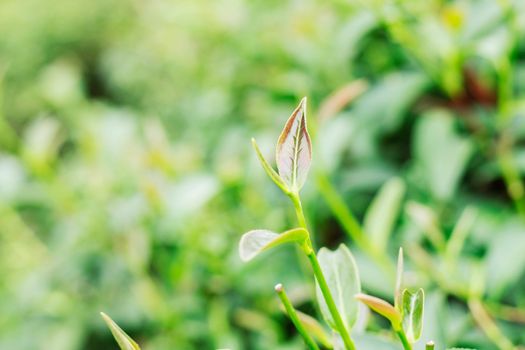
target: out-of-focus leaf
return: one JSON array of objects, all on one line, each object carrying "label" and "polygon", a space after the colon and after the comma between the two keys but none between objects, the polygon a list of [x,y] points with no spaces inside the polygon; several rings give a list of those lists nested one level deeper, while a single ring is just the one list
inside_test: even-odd
[{"label": "out-of-focus leaf", "polygon": [[467,207],[463,212],[457,222],[447,243],[446,252],[447,258],[454,262],[458,258],[463,247],[464,243],[474,224],[477,214],[476,210],[472,207]]},{"label": "out-of-focus leaf", "polygon": [[356,121],[346,115],[343,117],[330,119],[318,127],[315,139],[316,159],[313,165],[324,173],[328,174],[333,172],[341,162],[344,157],[346,149],[347,151],[351,145],[348,141],[352,139],[356,129]]},{"label": "out-of-focus leaf", "polygon": [[356,80],[345,85],[337,90],[325,99],[322,103],[319,109],[318,114],[319,122],[322,123],[331,118],[337,114],[346,106],[350,103],[358,96],[362,94],[368,87],[368,83],[364,80]]},{"label": "out-of-focus leaf", "polygon": [[368,334],[355,334],[352,336],[356,346],[356,349],[371,350],[401,350],[401,346],[397,343],[393,342],[387,338],[384,338],[379,336]]},{"label": "out-of-focus leaf", "polygon": [[[331,251],[325,248],[321,248],[318,254],[318,259],[330,291],[344,323],[349,331],[352,327],[357,319],[358,307],[357,302],[354,298],[354,295],[360,292],[360,282],[359,275],[355,261],[349,249],[342,243],[335,251]],[[316,280],[316,293],[321,312],[328,324],[334,329],[336,329],[335,323],[330,312],[319,287]]]},{"label": "out-of-focus leaf", "polygon": [[325,329],[316,319],[300,311],[296,310],[297,315],[304,327],[308,332],[309,334],[326,348],[333,348],[332,340],[329,333]]},{"label": "out-of-focus leaf", "polygon": [[396,308],[389,303],[382,299],[372,296],[365,294],[356,294],[355,298],[365,304],[370,308],[381,315],[389,320],[394,330],[399,330],[401,327],[401,321],[402,323],[401,315]]},{"label": "out-of-focus leaf", "polygon": [[398,217],[401,206],[402,199],[405,192],[405,184],[400,178],[393,178],[385,183],[381,188],[368,209],[365,216],[364,223],[364,231],[368,234],[375,249],[379,252],[384,253],[395,222]]},{"label": "out-of-focus leaf", "polygon": [[402,299],[403,301],[402,309],[403,319],[403,328],[409,341],[412,343],[416,342],[420,338],[422,330],[423,315],[424,301],[424,294],[423,289],[419,289],[416,293],[412,293],[408,290],[404,290]]},{"label": "out-of-focus leaf", "polygon": [[395,276],[388,273],[383,269],[368,255],[358,250],[356,250],[353,254],[359,268],[362,288],[371,294],[384,298],[389,298],[392,294],[392,287],[395,283]]},{"label": "out-of-focus leaf", "polygon": [[140,350],[139,345],[120,328],[109,316],[102,312],[101,313],[102,317],[110,329],[112,334],[122,350]]},{"label": "out-of-focus leaf", "polygon": [[296,228],[284,232],[280,234],[266,230],[253,230],[246,233],[242,236],[239,245],[239,250],[240,258],[244,261],[248,261],[252,259],[260,253],[271,248],[287,243],[295,242],[300,243],[304,242],[308,236],[308,232],[302,228]]},{"label": "out-of-focus leaf", "polygon": [[440,249],[444,249],[446,244],[445,239],[443,233],[438,225],[437,215],[430,207],[414,202],[409,202],[406,207],[406,211],[408,215],[415,223],[425,234],[435,247]]},{"label": "out-of-focus leaf", "polygon": [[451,115],[444,111],[440,110],[430,112],[422,116],[418,122],[415,134],[414,150],[416,162],[418,167],[421,171],[427,185],[436,199],[443,200],[448,200],[454,195],[460,179],[472,154],[473,148],[471,140],[460,136],[454,129],[454,121]]},{"label": "out-of-focus leaf", "polygon": [[505,290],[519,279],[525,269],[525,255],[522,248],[525,247],[525,234],[524,236],[525,227],[519,222],[510,223],[510,224],[495,235],[493,237],[492,241],[489,245],[489,249],[486,261],[486,285],[487,293],[493,297],[499,297]]},{"label": "out-of-focus leaf", "polygon": [[386,76],[382,81],[372,87],[361,97],[355,102],[354,113],[361,119],[363,126],[375,133],[377,131],[391,131],[399,126],[406,111],[414,101],[424,90],[427,85],[428,81],[426,77],[418,73],[406,72],[401,72]]},{"label": "out-of-focus leaf", "polygon": [[312,148],[310,137],[307,130],[306,117],[306,98],[303,98],[288,120],[278,140],[276,151],[276,157],[279,174],[290,190],[295,191],[299,191],[304,184],[311,164]]},{"label": "out-of-focus leaf", "polygon": [[395,302],[394,306],[396,310],[401,311],[402,299],[403,274],[404,272],[404,263],[403,250],[404,249],[400,248],[398,253],[397,270],[396,277],[395,294]]},{"label": "out-of-focus leaf", "polygon": [[255,139],[252,138],[252,144],[263,168],[267,174],[272,180],[283,192],[288,193],[289,189],[277,172],[276,172],[266,160],[262,154],[255,140]]}]

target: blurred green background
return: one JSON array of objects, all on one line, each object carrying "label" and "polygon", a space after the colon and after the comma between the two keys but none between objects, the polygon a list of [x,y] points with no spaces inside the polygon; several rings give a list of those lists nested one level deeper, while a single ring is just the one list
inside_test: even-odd
[{"label": "blurred green background", "polygon": [[[326,179],[360,222],[378,189],[390,178],[402,178],[407,192],[387,240],[375,243],[385,248],[392,267],[398,246],[405,246],[408,284],[425,287],[427,298],[424,340],[434,339],[442,350],[446,345],[491,349],[502,348],[502,336],[516,345],[525,343],[525,194],[522,178],[525,171],[525,2],[518,0],[443,1],[257,0],[176,1],[103,0],[1,0],[0,5],[0,321],[0,349],[117,349],[98,313],[104,310],[146,349],[302,349],[302,342],[276,302],[272,286],[283,281],[299,309],[316,315],[311,274],[302,270],[294,250],[283,248],[249,264],[242,264],[236,252],[240,234],[255,227],[280,231],[296,225],[290,203],[263,173],[249,142],[254,135],[269,160],[281,127],[302,96],[308,96],[309,123],[314,139],[314,167],[302,197],[318,246],[347,242],[357,258],[365,291],[391,298],[392,277],[349,239],[323,183]],[[467,301],[475,294],[483,301],[483,309],[498,326],[496,336],[481,328]],[[466,238],[459,257],[442,246],[456,229]],[[381,319],[372,315],[368,331],[385,339],[392,338]]]}]

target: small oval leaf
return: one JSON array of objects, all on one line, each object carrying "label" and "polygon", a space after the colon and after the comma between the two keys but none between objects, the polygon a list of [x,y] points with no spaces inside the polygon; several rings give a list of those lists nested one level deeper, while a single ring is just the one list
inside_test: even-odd
[{"label": "small oval leaf", "polygon": [[118,344],[122,350],[140,350],[139,345],[120,328],[109,316],[102,312],[100,314],[106,323]]},{"label": "small oval leaf", "polygon": [[402,321],[401,319],[401,315],[394,306],[382,299],[372,296],[365,294],[358,294],[354,297],[363,303],[376,312],[389,320],[392,326],[395,331],[400,330]]},{"label": "small oval leaf", "polygon": [[402,308],[403,312],[403,328],[407,336],[408,340],[412,343],[416,342],[420,338],[422,330],[423,313],[424,295],[424,291],[420,288],[416,293],[412,293],[406,289],[403,292],[402,300],[403,306]]},{"label": "small oval leaf", "polygon": [[296,192],[300,190],[306,180],[311,163],[312,153],[312,147],[310,137],[307,130],[306,117],[306,96],[301,101],[288,120],[278,140],[276,151],[276,158],[279,174],[289,189]]},{"label": "small oval leaf", "polygon": [[253,230],[246,233],[242,236],[239,245],[239,250],[240,258],[244,261],[249,261],[263,251],[277,246],[282,244],[294,242],[301,243],[305,241],[308,237],[308,232],[302,228],[296,228],[284,232],[280,234],[267,230]]},{"label": "small oval leaf", "polygon": [[[325,248],[321,248],[318,254],[318,259],[333,299],[347,329],[350,330],[356,321],[358,312],[358,305],[353,296],[361,291],[360,281],[357,267],[354,259],[349,249],[342,243],[336,251],[331,251]],[[337,328],[317,282],[316,280],[316,294],[322,315],[330,326],[336,331]]]}]

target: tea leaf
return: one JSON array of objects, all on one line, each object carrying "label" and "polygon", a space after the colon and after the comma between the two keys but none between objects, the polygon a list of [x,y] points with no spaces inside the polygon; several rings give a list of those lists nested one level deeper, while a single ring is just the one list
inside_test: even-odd
[{"label": "tea leaf", "polygon": [[108,326],[115,339],[119,345],[122,350],[140,350],[139,345],[120,328],[109,316],[102,312],[100,314]]},{"label": "tea leaf", "polygon": [[368,233],[374,247],[380,252],[384,252],[395,222],[399,215],[401,204],[405,191],[405,184],[400,178],[393,178],[385,183],[381,188],[366,213],[364,220],[364,231]]},{"label": "tea leaf", "polygon": [[408,339],[412,344],[419,339],[421,335],[422,329],[424,294],[423,289],[419,289],[416,293],[412,293],[405,289],[403,293],[402,299],[403,305],[402,304],[403,324],[403,329],[404,329]]},{"label": "tea leaf", "polygon": [[389,303],[382,299],[372,296],[365,294],[359,294],[355,295],[355,298],[363,303],[376,312],[389,320],[392,325],[392,328],[397,331],[401,328],[402,320],[401,315],[397,309]]},{"label": "tea leaf", "polygon": [[[360,279],[355,261],[349,249],[343,243],[335,251],[331,251],[325,248],[321,248],[318,254],[318,259],[323,273],[336,306],[340,313],[344,323],[349,331],[352,327],[357,319],[358,305],[353,296],[360,292]],[[316,281],[316,293],[321,312],[326,321],[333,329],[337,329],[329,309],[326,303],[319,286]]]},{"label": "tea leaf", "polygon": [[281,234],[266,230],[253,230],[246,233],[242,236],[239,245],[239,250],[240,258],[244,261],[248,261],[252,259],[260,253],[271,248],[287,243],[295,242],[300,243],[304,242],[308,237],[308,232],[302,228],[296,228],[287,231]]},{"label": "tea leaf", "polygon": [[307,130],[306,119],[306,96],[301,101],[288,120],[278,140],[276,151],[276,157],[279,174],[288,188],[297,193],[304,184],[311,164],[312,150],[310,137]]},{"label": "tea leaf", "polygon": [[266,160],[262,154],[254,138],[252,138],[252,144],[263,168],[267,174],[272,180],[283,192],[288,194],[290,191],[286,184],[285,184],[283,180],[279,175],[271,166]]}]

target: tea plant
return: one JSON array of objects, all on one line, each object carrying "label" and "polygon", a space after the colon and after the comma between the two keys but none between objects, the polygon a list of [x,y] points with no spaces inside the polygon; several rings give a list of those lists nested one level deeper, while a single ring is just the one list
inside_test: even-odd
[{"label": "tea plant", "polygon": [[[263,168],[276,185],[289,197],[293,204],[299,226],[280,233],[264,229],[258,229],[247,232],[241,238],[239,245],[239,254],[241,259],[246,262],[251,260],[263,252],[288,243],[294,243],[308,259],[315,279],[315,292],[321,315],[332,330],[331,336],[316,319],[295,309],[282,284],[276,284],[275,289],[284,309],[303,340],[308,349],[326,348],[340,350],[365,349],[352,336],[352,330],[361,316],[357,302],[362,303],[388,320],[392,330],[398,337],[403,349],[412,350],[422,334],[424,301],[424,292],[422,287],[415,291],[404,288],[403,281],[404,261],[402,248],[399,249],[394,295],[394,305],[380,298],[362,292],[357,264],[349,248],[343,243],[333,251],[323,247],[316,252],[303,210],[299,193],[306,180],[312,162],[312,143],[307,129],[306,108],[306,98],[303,98],[286,123],[277,143],[276,153],[277,171],[267,162],[254,139],[252,143]],[[385,222],[372,222],[372,217],[377,217],[379,212],[395,204],[401,196],[402,184],[394,179],[386,184],[372,204],[370,210],[371,214],[365,218],[365,226],[375,225],[376,239],[386,239],[388,235],[380,232],[387,231],[393,222],[392,212],[386,215]],[[361,229],[346,207],[334,205],[336,216],[342,217],[343,226],[352,231],[351,238],[362,238],[357,241],[361,248],[380,263],[389,264],[384,254],[385,242],[379,244],[380,248],[371,244],[360,230],[357,235],[355,231]],[[122,350],[140,350],[139,345],[129,336],[106,314],[100,313]],[[464,222],[472,216],[467,208],[467,219],[461,220],[457,225],[462,227],[453,236],[448,247],[450,257],[459,254],[465,234]],[[340,200],[323,175],[318,174],[325,197],[332,205]],[[425,345],[425,349],[434,349],[434,342],[430,341]],[[412,203],[412,211],[424,210]],[[433,241],[440,241],[436,234]]]},{"label": "tea plant", "polygon": [[[312,158],[312,145],[307,128],[306,111],[306,98],[303,98],[286,123],[277,143],[276,154],[277,172],[272,168],[263,156],[255,141],[251,141],[265,171],[273,181],[291,200],[294,206],[299,226],[279,234],[268,230],[259,229],[250,231],[242,236],[239,247],[241,260],[249,261],[262,252],[287,243],[295,243],[308,258],[315,278],[317,300],[322,316],[333,331],[332,348],[352,350],[357,348],[351,336],[351,331],[358,317],[357,299],[390,321],[393,330],[398,336],[405,350],[411,349],[421,335],[424,298],[424,290],[420,289],[414,293],[402,288],[403,256],[400,249],[394,306],[379,298],[360,293],[361,289],[358,269],[351,252],[344,243],[334,251],[322,247],[316,255],[302,207],[299,193],[306,180]],[[312,338],[311,334],[319,334],[308,330],[314,323],[316,329],[323,329],[315,323],[303,321],[291,303],[282,284],[278,284],[275,288],[287,313],[309,349],[318,349],[317,341],[326,337]]]}]

